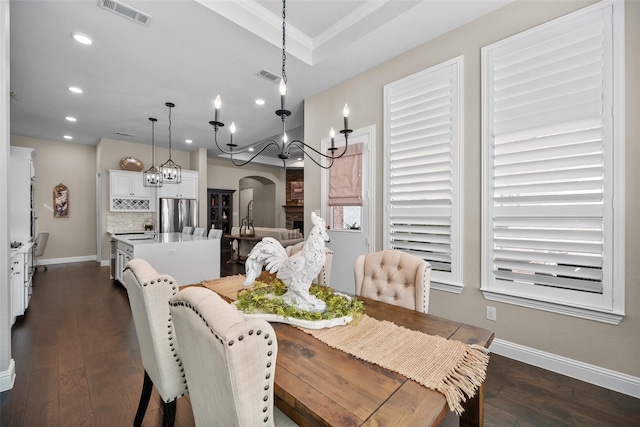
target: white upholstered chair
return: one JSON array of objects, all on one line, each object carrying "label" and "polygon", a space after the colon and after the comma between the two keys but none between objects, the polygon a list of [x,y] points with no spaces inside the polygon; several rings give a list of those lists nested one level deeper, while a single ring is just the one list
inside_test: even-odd
[{"label": "white upholstered chair", "polygon": [[182,234],[193,234],[193,227],[189,226],[184,226],[182,230]]},{"label": "white upholstered chair", "polygon": [[[326,258],[324,266],[316,278],[313,279],[312,283],[323,285],[330,286],[330,278],[332,261],[333,253],[330,249],[325,247],[325,252]],[[303,249],[304,241],[298,243],[294,245],[288,246],[284,249],[289,257]]]},{"label": "white upholstered chair", "polygon": [[206,232],[205,228],[200,227],[196,227],[194,230],[193,235],[198,236],[206,236]]},{"label": "white upholstered chair", "polygon": [[[46,248],[46,247],[50,233],[46,232],[41,232],[37,235],[34,247],[35,251],[34,254],[35,259],[34,261],[36,271],[37,269],[37,259],[42,256]],[[48,266],[44,265],[44,270],[47,271],[47,267]]]},{"label": "white upholstered chair", "polygon": [[128,262],[124,272],[124,281],[128,294],[141,353],[142,362],[145,372],[141,396],[133,426],[140,426],[144,417],[154,384],[164,403],[163,426],[172,426],[175,419],[176,399],[188,393],[184,371],[175,338],[173,324],[169,310],[169,298],[177,293],[178,287],[176,282],[171,276],[160,274],[146,261],[139,259],[134,259]]},{"label": "white upholstered chair", "polygon": [[275,332],[269,323],[259,319],[245,320],[241,313],[227,303],[216,293],[202,287],[188,287],[170,299],[170,309],[176,330],[176,338],[181,348],[189,348],[182,356],[189,387],[190,398],[196,426],[216,425],[228,427],[240,426],[253,427],[280,425],[291,426],[297,425],[274,406],[274,379],[278,346]]},{"label": "white upholstered chair", "polygon": [[428,313],[430,284],[431,264],[417,257],[398,250],[386,250],[359,256],[356,260],[354,269],[356,289],[356,294],[365,297],[426,313]]},{"label": "white upholstered chair", "polygon": [[210,238],[221,239],[223,234],[223,230],[219,229],[210,229],[208,234],[208,238]]}]

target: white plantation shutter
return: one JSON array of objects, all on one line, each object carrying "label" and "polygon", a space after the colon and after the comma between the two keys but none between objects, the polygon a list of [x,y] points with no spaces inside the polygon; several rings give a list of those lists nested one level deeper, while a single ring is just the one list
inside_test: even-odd
[{"label": "white plantation shutter", "polygon": [[483,289],[562,304],[608,310],[613,310],[613,215],[614,175],[619,165],[614,164],[614,118],[612,5],[574,14],[483,49],[484,103],[484,218]]},{"label": "white plantation shutter", "polygon": [[418,256],[432,265],[432,283],[461,286],[460,207],[461,203],[459,169],[460,112],[461,80],[463,58],[460,57],[385,86],[385,214],[385,248],[396,249]]}]

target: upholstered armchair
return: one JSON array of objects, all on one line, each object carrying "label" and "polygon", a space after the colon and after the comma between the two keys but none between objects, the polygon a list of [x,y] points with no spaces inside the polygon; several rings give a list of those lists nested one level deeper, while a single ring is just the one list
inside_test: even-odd
[{"label": "upholstered armchair", "polygon": [[216,425],[228,427],[241,426],[251,427],[281,425],[297,425],[274,407],[274,379],[278,346],[275,333],[270,324],[263,320],[245,320],[241,313],[227,303],[216,293],[202,287],[188,287],[170,299],[170,312],[175,324],[177,341],[181,348],[189,348],[182,356],[189,386],[190,398],[196,426]]},{"label": "upholstered armchair", "polygon": [[429,300],[431,265],[425,261],[417,257],[398,250],[386,250],[359,256],[356,260],[354,270],[355,276],[356,294],[365,297],[426,313],[428,312]]},{"label": "upholstered armchair", "polygon": [[134,259],[128,262],[124,272],[124,281],[128,294],[141,353],[142,362],[145,372],[141,396],[133,426],[141,426],[154,384],[164,403],[163,426],[173,426],[176,412],[176,399],[188,393],[186,380],[174,333],[174,328],[169,308],[169,298],[177,292],[177,283],[171,276],[159,274],[148,262],[141,259]]},{"label": "upholstered armchair", "polygon": [[[324,266],[316,278],[313,279],[312,283],[323,285],[330,286],[330,278],[332,261],[333,253],[330,249],[325,247],[325,252],[326,258]],[[303,249],[304,242],[301,242],[294,245],[285,247],[285,251],[289,257]]]}]

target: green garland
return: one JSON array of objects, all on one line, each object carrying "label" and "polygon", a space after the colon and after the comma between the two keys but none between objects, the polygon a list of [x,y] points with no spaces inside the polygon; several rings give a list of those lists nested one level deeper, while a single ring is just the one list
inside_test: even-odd
[{"label": "green garland", "polygon": [[312,285],[309,290],[310,294],[316,296],[328,305],[323,313],[314,313],[296,308],[285,303],[282,297],[288,288],[279,279],[275,278],[267,283],[254,281],[254,289],[241,291],[235,304],[237,308],[245,313],[252,313],[256,312],[274,314],[287,318],[293,318],[307,320],[323,320],[350,316],[355,320],[359,319],[364,311],[363,303],[354,298],[350,299],[335,293],[331,288],[317,285]]}]

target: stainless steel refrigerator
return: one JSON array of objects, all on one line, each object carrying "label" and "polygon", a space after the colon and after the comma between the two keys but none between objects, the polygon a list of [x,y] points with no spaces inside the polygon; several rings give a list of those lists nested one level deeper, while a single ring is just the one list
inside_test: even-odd
[{"label": "stainless steel refrigerator", "polygon": [[197,222],[197,199],[175,199],[161,198],[159,208],[160,210],[158,231],[162,233],[181,232],[184,226],[188,226],[195,227]]}]

